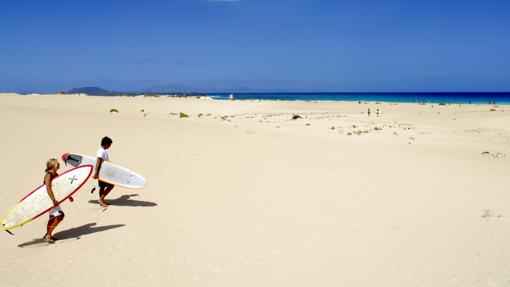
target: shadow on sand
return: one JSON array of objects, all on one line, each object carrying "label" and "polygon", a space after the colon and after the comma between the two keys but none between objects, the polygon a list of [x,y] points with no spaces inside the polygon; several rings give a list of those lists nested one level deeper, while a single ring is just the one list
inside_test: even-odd
[{"label": "shadow on sand", "polygon": [[[122,195],[121,197],[114,199],[106,199],[105,201],[108,205],[117,206],[121,206],[140,207],[152,207],[157,206],[157,203],[146,201],[132,200],[129,198],[138,196],[138,194],[131,194],[127,195]],[[89,203],[98,204],[99,204],[98,200],[89,200]]]},{"label": "shadow on sand", "polygon": [[[89,223],[84,225],[55,233],[53,236],[59,239],[57,242],[63,240],[72,239],[76,239],[76,240],[81,238],[81,236],[99,232],[107,231],[108,230],[125,226],[125,224],[120,224],[110,225],[95,227],[96,223]],[[40,238],[17,245],[21,248],[33,245],[42,243],[47,244]]]}]

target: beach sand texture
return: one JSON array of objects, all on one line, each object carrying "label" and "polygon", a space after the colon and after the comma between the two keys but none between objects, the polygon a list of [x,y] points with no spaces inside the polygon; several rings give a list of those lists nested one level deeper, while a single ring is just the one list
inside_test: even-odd
[{"label": "beach sand texture", "polygon": [[[510,286],[510,181],[508,176],[510,159],[510,106],[366,103],[346,102],[217,101],[208,99],[149,97],[96,97],[73,95],[30,95],[0,94],[0,185],[2,214],[43,180],[46,160],[66,152],[77,152],[94,155],[103,136],[108,135],[114,142],[110,151],[111,161],[140,173],[149,181],[144,190],[114,189],[107,199],[111,206],[103,211],[97,203],[97,192],[89,193],[95,182],[91,180],[75,196],[75,202],[62,204],[66,216],[54,234],[62,239],[52,246],[42,242],[47,216],[14,230],[15,236],[0,234],[1,286],[243,286]],[[383,112],[377,118],[376,108]],[[293,114],[302,117],[292,121]],[[180,117],[181,111],[190,117]]]}]

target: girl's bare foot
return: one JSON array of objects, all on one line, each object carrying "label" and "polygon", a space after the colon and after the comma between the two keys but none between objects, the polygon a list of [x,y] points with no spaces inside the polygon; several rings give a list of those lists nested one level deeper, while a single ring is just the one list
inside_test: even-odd
[{"label": "girl's bare foot", "polygon": [[43,238],[43,242],[44,241],[50,244],[56,243],[55,242],[55,241],[51,236],[47,235],[46,234]]},{"label": "girl's bare foot", "polygon": [[105,208],[109,206],[102,200],[100,200],[98,201],[101,206]]}]

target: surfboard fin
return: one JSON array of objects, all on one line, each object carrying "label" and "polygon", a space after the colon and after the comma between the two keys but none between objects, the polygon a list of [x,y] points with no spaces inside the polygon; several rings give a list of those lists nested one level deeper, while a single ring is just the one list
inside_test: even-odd
[{"label": "surfboard fin", "polygon": [[8,230],[4,230],[11,235],[15,235],[13,233]]},{"label": "surfboard fin", "polygon": [[95,185],[91,190],[91,194],[93,194],[93,193],[96,189]]}]

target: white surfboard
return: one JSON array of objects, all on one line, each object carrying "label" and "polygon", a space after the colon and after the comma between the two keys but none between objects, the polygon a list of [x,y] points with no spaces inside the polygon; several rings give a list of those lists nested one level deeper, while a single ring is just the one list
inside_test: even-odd
[{"label": "white surfboard", "polygon": [[[7,231],[16,227],[21,226],[31,221],[49,211],[54,205],[47,192],[46,186],[43,184],[38,187],[24,197],[4,215],[1,221],[3,228]],[[84,165],[65,172],[53,179],[52,184],[52,190],[56,200],[61,203],[67,199],[80,189],[85,183],[92,173],[93,169],[93,165]]]},{"label": "white surfboard", "polygon": [[[134,189],[140,188],[144,188],[147,183],[145,178],[138,174],[128,169],[106,161],[102,163],[99,175],[100,180],[111,184]],[[82,165],[91,165],[95,167],[97,161],[96,157],[75,153],[66,153],[62,155],[63,161],[72,166],[76,167]]]}]

